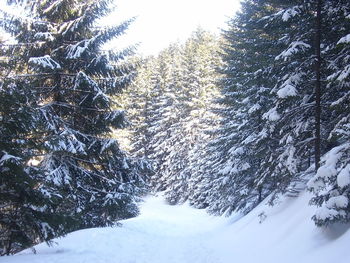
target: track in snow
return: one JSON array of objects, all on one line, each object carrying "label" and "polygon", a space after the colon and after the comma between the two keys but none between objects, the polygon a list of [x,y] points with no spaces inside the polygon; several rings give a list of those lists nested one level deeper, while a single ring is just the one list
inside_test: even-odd
[{"label": "track in snow", "polygon": [[227,224],[227,219],[209,216],[203,211],[191,208],[187,205],[175,206],[166,205],[162,197],[148,197],[141,208],[141,216],[123,221],[121,227],[88,229],[74,232],[61,239],[56,240],[57,244],[52,247],[42,244],[36,246],[36,256],[30,249],[14,256],[0,258],[0,263],[17,263],[21,262],[40,263],[188,263],[221,263],[220,254],[216,253],[210,244],[213,236]]}]

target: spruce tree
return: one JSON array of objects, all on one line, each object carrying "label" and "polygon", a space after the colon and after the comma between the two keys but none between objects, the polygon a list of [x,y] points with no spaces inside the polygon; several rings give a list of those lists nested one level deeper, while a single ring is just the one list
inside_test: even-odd
[{"label": "spruce tree", "polygon": [[[217,75],[216,68],[220,66],[220,60],[218,56],[219,44],[217,37],[199,28],[198,28],[186,42],[183,47],[181,62],[182,76],[178,77],[177,84],[179,87],[174,90],[176,97],[180,98],[177,107],[181,109],[178,115],[178,122],[173,125],[176,132],[172,138],[174,149],[167,166],[170,171],[166,180],[168,185],[165,194],[168,201],[173,204],[180,203],[185,201],[194,194],[194,189],[199,178],[195,178],[200,165],[199,156],[199,149],[203,149],[206,136],[205,131],[208,127],[209,123],[215,122],[208,119],[212,116],[210,110],[211,99],[217,95],[218,91],[216,83],[216,79]],[[180,70],[173,69],[175,73]]]},{"label": "spruce tree", "polygon": [[220,86],[222,90],[222,97],[218,101],[220,105],[217,109],[221,119],[221,125],[213,130],[216,138],[208,144],[209,152],[213,152],[207,158],[207,169],[203,169],[206,174],[202,186],[205,196],[203,202],[207,205],[210,212],[216,214],[230,214],[233,210],[249,211],[275,190],[276,178],[272,178],[268,170],[268,159],[269,153],[273,152],[276,146],[276,142],[272,135],[275,127],[269,125],[263,118],[264,113],[267,112],[272,103],[271,91],[274,79],[272,72],[272,66],[274,61],[273,54],[277,53],[281,46],[275,44],[280,34],[274,32],[274,28],[265,26],[265,18],[277,11],[275,6],[259,1],[244,1],[242,5],[242,11],[229,22],[229,29],[224,31],[223,56],[224,65],[221,70],[223,76],[220,81]]},{"label": "spruce tree", "polygon": [[282,32],[284,37],[280,39],[280,43],[285,49],[275,57],[276,63],[274,70],[276,75],[276,82],[273,90],[274,98],[273,104],[269,111],[265,114],[265,119],[270,119],[278,131],[275,138],[279,141],[279,145],[272,158],[273,174],[279,174],[280,181],[279,188],[283,191],[290,183],[294,179],[308,168],[314,161],[315,156],[314,145],[315,116],[314,75],[313,66],[315,61],[314,28],[314,20],[312,7],[308,3],[300,4],[296,1],[282,7],[282,10],[271,16],[271,20],[286,29]]},{"label": "spruce tree", "polygon": [[27,53],[36,45],[27,45],[26,41],[32,32],[25,30],[31,26],[30,21],[22,18],[18,18],[11,15],[3,13],[2,27],[6,29],[10,36],[17,36],[19,43],[11,44],[2,41],[0,49],[1,66],[0,95],[0,237],[0,255],[7,255],[28,247],[38,242],[48,241],[52,238],[66,233],[65,226],[72,220],[64,213],[57,213],[56,209],[63,200],[56,188],[47,182],[45,171],[34,164],[41,152],[38,141],[41,136],[38,130],[39,124],[38,120],[39,116],[37,109],[39,106],[36,101],[36,95],[31,84],[27,79],[17,76],[26,72],[25,62]]},{"label": "spruce tree", "polygon": [[214,115],[210,111],[211,98],[217,96],[216,75],[215,67],[219,66],[220,58],[217,54],[218,48],[218,38],[199,28],[183,46],[177,43],[171,45],[156,57],[147,58],[144,65],[139,69],[138,76],[133,85],[134,92],[125,96],[125,102],[129,111],[135,112],[131,115],[131,123],[135,123],[136,130],[131,127],[133,136],[132,143],[133,150],[140,156],[144,156],[154,164],[154,173],[151,177],[152,188],[156,191],[165,191],[165,197],[169,203],[174,204],[183,202],[193,195],[196,184],[200,178],[199,176],[192,180],[192,175],[198,171],[200,161],[198,151],[202,148],[204,154],[207,135],[205,131],[210,123],[213,123]]},{"label": "spruce tree", "polygon": [[163,50],[157,58],[158,62],[155,69],[155,73],[152,77],[153,86],[152,95],[155,97],[153,101],[150,126],[149,128],[151,137],[150,144],[151,157],[155,162],[155,173],[152,179],[153,188],[157,191],[164,191],[167,187],[167,179],[171,173],[171,169],[169,169],[171,158],[176,153],[174,150],[174,145],[176,142],[176,136],[178,136],[176,125],[178,123],[179,113],[181,110],[179,107],[179,98],[176,89],[179,80],[174,78],[174,69],[178,63],[179,58],[177,55],[180,50],[178,45],[174,44],[167,49]]},{"label": "spruce tree", "polygon": [[349,28],[348,21],[350,18],[350,4],[346,1],[324,1],[322,12],[322,22],[323,28],[329,28],[328,33],[321,36],[326,39],[322,41],[328,44],[323,49],[324,63],[327,63],[327,82],[322,96],[323,102],[324,119],[327,138],[326,150],[329,150],[321,159],[321,165],[316,174],[308,183],[309,189],[313,191],[315,195],[310,202],[320,207],[316,211],[313,219],[318,226],[329,225],[336,222],[349,222],[350,218],[349,193],[350,189],[349,152],[350,147],[349,142],[349,85],[349,73],[348,58],[350,53]]},{"label": "spruce tree", "polygon": [[55,212],[57,207],[63,200],[55,188],[46,183],[44,170],[39,167],[34,166],[30,163],[35,157],[37,152],[32,148],[35,143],[35,138],[33,138],[37,116],[33,110],[33,105],[27,105],[26,101],[31,95],[30,85],[25,81],[6,80],[2,84],[0,95],[1,102],[0,109],[0,146],[1,150],[0,155],[0,166],[1,182],[0,201],[1,205],[0,212],[0,240],[3,250],[1,254],[9,254],[30,246],[40,241],[47,241],[56,236],[66,233],[67,232],[63,229],[68,218],[65,218],[64,213],[59,213]]},{"label": "spruce tree", "polygon": [[[66,1],[48,1],[40,5],[41,15],[53,28],[47,28],[48,32],[38,32],[44,35],[52,34],[54,39],[47,42],[47,50],[38,56],[32,57],[29,61],[33,67],[33,72],[47,70],[49,74],[38,86],[44,86],[48,81],[51,91],[40,94],[43,104],[41,108],[42,120],[47,132],[44,142],[46,154],[42,163],[45,168],[50,171],[51,180],[56,184],[61,185],[62,192],[67,198],[61,209],[67,209],[80,218],[79,228],[84,227],[101,226],[113,224],[117,220],[134,216],[138,213],[135,196],[137,196],[138,185],[141,181],[138,174],[133,172],[135,168],[124,152],[120,149],[116,140],[111,137],[112,128],[122,128],[124,124],[124,112],[117,110],[113,110],[114,101],[109,97],[128,85],[133,75],[133,67],[123,62],[126,57],[132,53],[130,49],[119,51],[102,51],[103,44],[124,33],[131,21],[127,21],[119,25],[108,28],[98,27],[97,21],[111,11],[109,5],[111,1],[86,1],[80,4],[68,0]],[[52,66],[47,69],[47,60],[52,61]]]},{"label": "spruce tree", "polygon": [[125,127],[124,112],[114,109],[115,102],[110,97],[129,85],[134,75],[134,66],[124,61],[132,52],[132,47],[119,51],[103,50],[103,44],[124,33],[131,21],[127,21],[119,25],[106,28],[99,25],[98,20],[111,12],[110,1],[79,1],[68,0],[54,1],[29,1],[28,5],[37,11],[31,14],[30,33],[24,41],[31,46],[23,58],[23,64],[26,69],[26,74],[17,78],[25,77],[37,100],[38,127],[36,133],[41,135],[37,144],[41,155],[39,167],[45,171],[45,179],[57,188],[64,200],[54,211],[75,217],[74,223],[67,227],[69,231],[82,228],[110,225],[121,219],[137,215],[138,211],[136,202],[141,191],[142,179],[139,173],[140,167],[121,150],[116,140],[112,138],[112,129]]}]

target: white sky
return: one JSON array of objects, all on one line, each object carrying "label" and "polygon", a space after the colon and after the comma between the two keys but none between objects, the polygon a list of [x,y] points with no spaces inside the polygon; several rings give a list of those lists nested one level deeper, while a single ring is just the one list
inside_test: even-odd
[{"label": "white sky", "polygon": [[135,16],[137,17],[136,21],[131,25],[125,36],[122,37],[119,45],[140,43],[138,51],[144,55],[155,54],[162,49],[167,47],[170,43],[188,38],[193,31],[199,26],[207,30],[214,32],[220,32],[220,28],[225,28],[227,20],[232,17],[239,7],[241,0],[116,0],[117,10],[109,19],[108,23],[116,23]]},{"label": "white sky", "polygon": [[[118,41],[111,43],[111,47],[116,46],[120,48],[126,46],[139,43],[138,52],[145,55],[155,54],[168,46],[173,42],[184,40],[199,26],[206,30],[209,30],[215,33],[219,33],[221,29],[226,27],[226,23],[228,19],[233,17],[240,5],[240,0],[114,0],[117,7],[116,11],[103,22],[109,24],[117,24],[132,17],[136,17],[136,21],[132,23],[125,35],[119,38]],[[5,0],[0,0],[1,8],[6,8]]]}]

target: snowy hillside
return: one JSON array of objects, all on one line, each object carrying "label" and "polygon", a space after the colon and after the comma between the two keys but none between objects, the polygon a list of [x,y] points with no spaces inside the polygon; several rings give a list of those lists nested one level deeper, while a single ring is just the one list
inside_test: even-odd
[{"label": "snowy hillside", "polygon": [[187,205],[175,206],[166,205],[162,197],[149,197],[143,205],[140,217],[123,221],[123,227],[87,229],[75,232],[64,238],[56,240],[57,244],[49,248],[44,243],[35,247],[37,254],[33,254],[31,250],[24,251],[18,255],[0,258],[0,263],[18,263],[22,262],[41,263],[109,263],[202,263],[272,263],[276,262],[321,263],[335,262],[340,263],[349,262],[350,252],[348,248],[350,241],[350,232],[343,226],[331,229],[324,229],[316,228],[310,219],[315,209],[307,205],[310,195],[304,192],[299,198],[287,198],[278,205],[271,207],[260,205],[249,214],[242,218],[234,217],[228,218],[208,216],[204,211],[191,208]]}]

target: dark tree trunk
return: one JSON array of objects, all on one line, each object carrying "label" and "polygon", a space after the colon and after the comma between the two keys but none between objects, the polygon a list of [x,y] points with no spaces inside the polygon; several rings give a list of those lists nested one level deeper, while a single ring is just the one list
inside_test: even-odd
[{"label": "dark tree trunk", "polygon": [[321,145],[320,131],[321,119],[321,10],[322,0],[317,0],[317,5],[316,28],[316,39],[315,43],[316,47],[316,61],[315,70],[316,74],[315,95],[315,170],[317,171],[320,165]]},{"label": "dark tree trunk", "polygon": [[11,254],[12,244],[12,231],[8,238],[8,240],[4,242],[4,248],[3,255],[9,256]]},{"label": "dark tree trunk", "polygon": [[260,187],[262,186],[258,187],[258,203],[261,203],[262,201],[262,187]]}]

